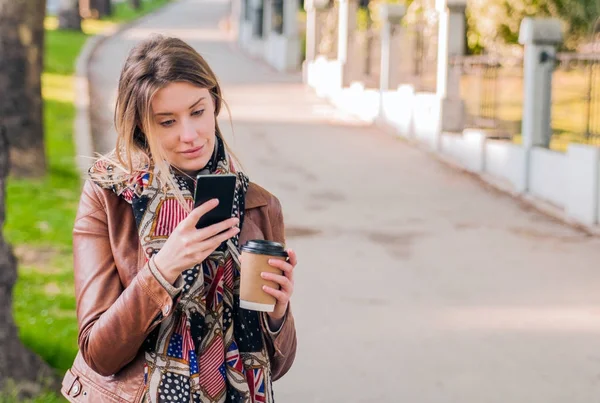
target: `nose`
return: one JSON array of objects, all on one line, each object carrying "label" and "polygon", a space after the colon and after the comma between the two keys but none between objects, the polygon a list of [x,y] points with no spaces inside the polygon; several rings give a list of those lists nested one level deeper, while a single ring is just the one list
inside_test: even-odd
[{"label": "nose", "polygon": [[189,120],[185,121],[184,120],[183,128],[182,126],[183,131],[180,136],[181,143],[182,142],[188,143],[192,143],[197,139],[198,135],[194,126]]}]

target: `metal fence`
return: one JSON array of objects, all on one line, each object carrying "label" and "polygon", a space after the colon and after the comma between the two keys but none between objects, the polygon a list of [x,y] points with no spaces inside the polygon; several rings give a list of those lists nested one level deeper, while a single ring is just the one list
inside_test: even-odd
[{"label": "metal fence", "polygon": [[595,145],[600,145],[600,53],[558,53],[557,58],[557,65],[553,77],[552,100],[552,138],[553,148],[564,149],[569,142],[583,143]]},{"label": "metal fence", "polygon": [[271,24],[273,31],[278,34],[283,34],[284,30],[284,0],[272,0],[272,5]]},{"label": "metal fence", "polygon": [[332,1],[327,9],[322,12],[317,14],[318,16],[317,29],[318,30],[317,37],[319,41],[317,48],[317,54],[324,56],[329,60],[333,60],[337,58],[338,36],[339,5],[337,1]]},{"label": "metal fence", "polygon": [[437,12],[431,11],[426,15],[421,15],[406,25],[396,30],[393,39],[394,46],[398,47],[401,54],[400,60],[396,67],[397,71],[395,74],[400,84],[411,84],[418,92],[435,92],[437,83],[437,63],[438,41],[438,25]]},{"label": "metal fence", "polygon": [[351,33],[348,55],[353,59],[348,61],[352,64],[351,74],[355,80],[363,83],[366,88],[379,88],[381,59],[381,28],[374,22],[367,2],[362,2],[361,6],[357,9],[356,22],[357,29]]},{"label": "metal fence", "polygon": [[466,123],[468,127],[486,129],[490,132],[489,137],[510,139],[520,134],[521,129],[523,102],[523,60],[519,58],[500,58],[489,56],[468,56],[452,58],[450,62],[451,76],[455,80],[459,80],[461,96],[465,103],[467,115]]}]

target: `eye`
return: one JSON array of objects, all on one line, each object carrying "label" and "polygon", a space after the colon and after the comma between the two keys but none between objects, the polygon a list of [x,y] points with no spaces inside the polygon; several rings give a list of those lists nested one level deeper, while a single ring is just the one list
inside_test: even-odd
[{"label": "eye", "polygon": [[203,114],[204,110],[203,108],[202,110],[198,110],[193,112],[192,115],[193,116],[201,116]]},{"label": "eye", "polygon": [[172,126],[174,124],[175,120],[166,120],[168,121],[164,121],[160,123],[161,126],[166,127]]}]

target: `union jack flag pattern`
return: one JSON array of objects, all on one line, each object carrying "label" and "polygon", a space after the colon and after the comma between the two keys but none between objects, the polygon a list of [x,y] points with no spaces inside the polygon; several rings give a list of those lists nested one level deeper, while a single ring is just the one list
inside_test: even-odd
[{"label": "union jack flag pattern", "polygon": [[266,392],[264,372],[263,368],[253,368],[247,371],[247,376],[248,384],[250,388],[250,394],[253,398],[253,402],[258,403],[262,403],[266,402]]}]

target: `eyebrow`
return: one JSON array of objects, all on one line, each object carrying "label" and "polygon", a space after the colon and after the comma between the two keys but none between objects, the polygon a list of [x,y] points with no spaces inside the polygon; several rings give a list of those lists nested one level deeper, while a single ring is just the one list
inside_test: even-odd
[{"label": "eyebrow", "polygon": [[[207,97],[205,97],[204,96],[200,98],[189,107],[189,109],[193,109],[196,106],[203,100]],[[161,112],[153,114],[156,116],[166,116],[173,115],[173,113],[171,112]]]}]

